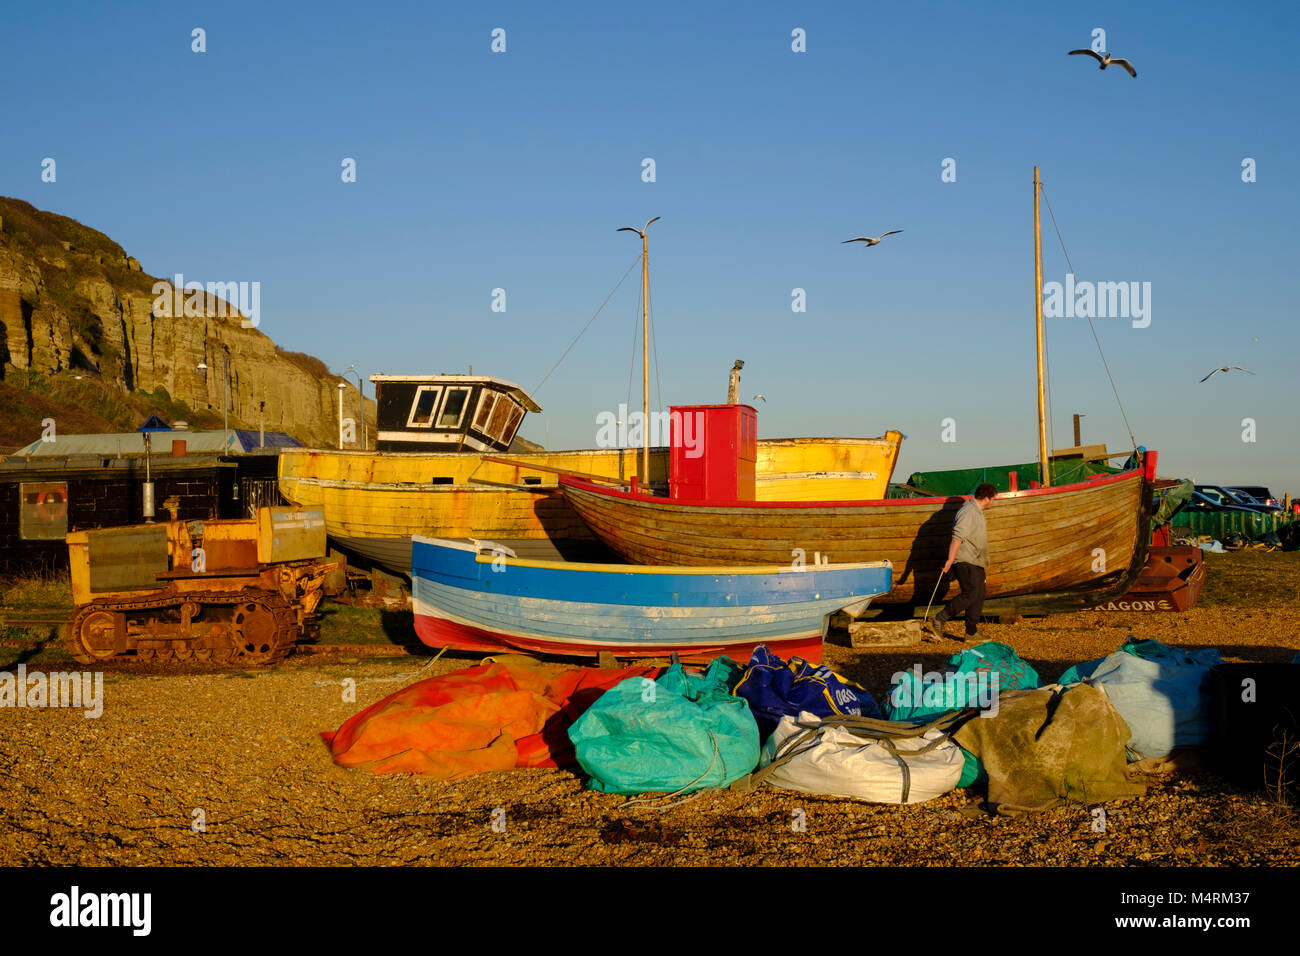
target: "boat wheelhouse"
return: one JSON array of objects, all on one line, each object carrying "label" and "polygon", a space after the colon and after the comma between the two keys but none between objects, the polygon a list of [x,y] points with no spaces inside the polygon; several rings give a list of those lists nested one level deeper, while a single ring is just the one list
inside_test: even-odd
[{"label": "boat wheelhouse", "polygon": [[376,450],[382,452],[492,452],[508,450],[527,412],[541,412],[541,406],[519,386],[506,380],[487,376],[461,375],[380,375],[369,377],[377,390],[377,433]]}]

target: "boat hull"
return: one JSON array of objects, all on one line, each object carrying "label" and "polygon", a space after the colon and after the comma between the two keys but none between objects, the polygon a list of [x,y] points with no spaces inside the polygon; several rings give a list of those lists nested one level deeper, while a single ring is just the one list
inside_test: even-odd
[{"label": "boat hull", "polygon": [[674,652],[688,659],[706,660],[724,653],[743,658],[758,644],[819,662],[829,615],[846,608],[858,611],[890,588],[892,570],[886,561],[798,570],[789,566],[736,568],[651,568],[621,565],[572,564],[514,559],[501,554],[481,553],[472,545],[417,536],[412,539],[412,599],[417,635],[429,646],[481,651],[515,650],[591,657],[607,651],[621,657],[660,657]]},{"label": "boat hull", "polygon": [[1131,589],[1125,595],[1093,608],[1098,611],[1177,612],[1187,611],[1196,605],[1207,575],[1201,549],[1197,547],[1165,546],[1150,548],[1147,565]]},{"label": "boat hull", "polygon": [[[429,534],[444,538],[489,539],[506,543],[528,556],[586,560],[614,558],[562,497],[554,470],[626,480],[639,473],[639,452],[635,449],[599,449],[512,456],[519,466],[487,461],[480,454],[412,454],[285,449],[279,457],[279,492],[289,503],[323,510],[328,534],[335,542],[395,573],[409,573],[410,535]],[[758,441],[757,494],[799,500],[807,498],[876,497],[883,495],[896,461],[902,435],[892,431],[880,439],[803,438]],[[648,462],[651,486],[667,486],[667,450],[653,448]]]},{"label": "boat hull", "polygon": [[[946,576],[940,584],[955,515],[966,498],[907,498],[857,502],[684,504],[642,494],[606,489],[578,479],[563,478],[562,485],[566,498],[595,534],[626,561],[644,564],[732,564],[788,562],[799,557],[840,562],[887,560],[897,569],[893,588],[879,603],[925,604],[939,583],[937,601],[955,586]],[[1021,613],[1090,606],[1127,590],[1144,565],[1151,503],[1150,481],[1141,469],[1056,488],[1034,489],[999,495],[988,515],[990,563],[986,586],[991,609],[999,599]]]}]

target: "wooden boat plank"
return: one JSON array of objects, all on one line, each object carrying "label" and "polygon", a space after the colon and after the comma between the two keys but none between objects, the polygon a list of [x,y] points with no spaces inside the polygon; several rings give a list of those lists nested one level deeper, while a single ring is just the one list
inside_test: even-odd
[{"label": "wooden boat plank", "polygon": [[[896,565],[895,589],[883,601],[910,601],[922,587],[933,588],[950,539],[952,520],[962,499],[919,499],[899,503],[826,504],[820,507],[680,505],[626,495],[595,494],[578,483],[563,482],[565,495],[595,533],[625,559],[642,563],[750,562],[792,560],[798,548],[810,562],[818,551],[837,560],[889,559]],[[1109,587],[1124,576],[1138,551],[1150,505],[1150,489],[1139,471],[1092,481],[1046,493],[1016,493],[998,499],[996,517],[990,520],[990,552],[994,558],[988,581],[989,595],[1011,596],[1021,593]]]}]

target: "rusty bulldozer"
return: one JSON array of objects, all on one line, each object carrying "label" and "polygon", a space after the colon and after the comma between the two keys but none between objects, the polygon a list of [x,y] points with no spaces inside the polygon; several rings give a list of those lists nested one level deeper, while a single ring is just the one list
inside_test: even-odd
[{"label": "rusty bulldozer", "polygon": [[340,564],[322,559],[326,552],[325,524],[320,509],[260,508],[255,518],[164,522],[68,533],[74,611],[66,636],[70,651],[80,663],[112,661],[253,664],[268,663],[283,659],[300,639],[314,637],[320,617],[315,612],[323,596],[326,577]]}]

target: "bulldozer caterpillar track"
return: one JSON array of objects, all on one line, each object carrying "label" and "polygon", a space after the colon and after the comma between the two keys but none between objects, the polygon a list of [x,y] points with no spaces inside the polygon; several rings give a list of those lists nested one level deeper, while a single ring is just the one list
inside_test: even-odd
[{"label": "bulldozer caterpillar track", "polygon": [[273,663],[287,656],[303,632],[312,632],[312,619],[299,624],[299,608],[277,591],[247,589],[236,592],[226,591],[171,593],[148,599],[131,600],[98,598],[78,609],[71,618],[66,638],[69,651],[82,664],[113,662],[149,664],[210,664],[235,666]]}]

